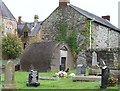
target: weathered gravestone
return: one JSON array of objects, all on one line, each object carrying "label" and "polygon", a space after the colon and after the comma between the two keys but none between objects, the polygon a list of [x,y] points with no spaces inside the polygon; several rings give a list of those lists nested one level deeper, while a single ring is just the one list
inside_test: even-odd
[{"label": "weathered gravestone", "polygon": [[4,80],[5,78],[4,83],[4,88],[7,89],[15,89],[16,88],[14,76],[15,76],[15,66],[13,62],[9,60],[7,63],[6,67],[5,68],[5,73],[4,77],[5,75]]},{"label": "weathered gravestone", "polygon": [[103,89],[107,88],[108,84],[108,80],[110,73],[110,71],[108,67],[106,66],[105,65],[102,69],[102,73],[101,84],[100,88],[105,88]]},{"label": "weathered gravestone", "polygon": [[86,67],[82,64],[78,64],[77,67],[77,75],[85,75],[86,73]]},{"label": "weathered gravestone", "polygon": [[2,72],[2,62],[0,60],[0,91],[2,87],[2,83],[1,85],[2,82],[1,80]]},{"label": "weathered gravestone", "polygon": [[94,51],[92,54],[92,66],[96,66],[98,64],[97,61],[97,53]]},{"label": "weathered gravestone", "polygon": [[28,81],[26,85],[29,86],[35,86],[36,87],[40,85],[40,83],[38,81],[39,75],[38,77],[38,72],[33,70],[31,70],[28,77]]}]

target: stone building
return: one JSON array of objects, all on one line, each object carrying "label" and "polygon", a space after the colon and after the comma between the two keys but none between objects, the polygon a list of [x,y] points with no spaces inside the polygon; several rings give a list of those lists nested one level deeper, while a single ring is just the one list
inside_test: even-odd
[{"label": "stone building", "polygon": [[53,71],[66,70],[67,68],[71,69],[73,68],[73,64],[71,51],[68,46],[64,43],[60,43],[53,41],[48,41],[50,42],[46,42],[34,43],[27,47],[26,47],[24,52],[21,58],[20,65],[21,63],[21,70],[26,71],[30,71],[28,70],[34,69],[41,72],[49,71]]},{"label": "stone building", "polygon": [[92,52],[94,52],[94,50],[97,54],[97,63],[101,65],[102,65],[103,61],[108,65],[111,66],[116,65],[112,63],[118,63],[116,62],[120,61],[119,55],[120,45],[120,30],[109,22],[110,18],[109,14],[108,16],[99,17],[91,13],[80,8],[70,4],[70,0],[59,0],[59,5],[46,19],[42,22],[42,26],[44,31],[41,32],[41,37],[45,40],[55,40],[55,36],[56,36],[59,30],[59,27],[61,22],[65,22],[67,25],[67,31],[68,33],[72,31],[73,27],[75,27],[77,31],[77,38],[79,45],[79,47],[85,46],[85,48],[81,49],[81,50],[78,56],[77,62],[80,63],[82,62],[79,62],[81,58],[84,59],[85,62],[82,63],[87,63],[87,65],[91,66],[92,64]]},{"label": "stone building", "polygon": [[23,47],[25,48],[28,40],[32,37],[39,35],[40,35],[40,28],[42,31],[41,22],[37,20],[39,19],[38,15],[35,15],[34,18],[34,22],[24,22],[22,21],[22,17],[20,16],[19,15],[17,25],[18,35],[21,39],[23,43]]},{"label": "stone building", "polygon": [[4,2],[1,2],[0,5],[1,9],[0,7],[0,23],[1,29],[0,27],[1,32],[0,30],[0,36],[1,36],[7,33],[8,32],[15,34],[17,34],[17,30],[16,32],[17,26],[17,22],[15,18],[11,12],[7,7]]}]

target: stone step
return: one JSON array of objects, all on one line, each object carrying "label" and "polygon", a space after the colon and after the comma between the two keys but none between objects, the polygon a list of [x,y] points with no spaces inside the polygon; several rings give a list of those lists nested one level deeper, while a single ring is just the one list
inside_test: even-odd
[{"label": "stone step", "polygon": [[78,75],[73,77],[72,76],[73,81],[91,81],[89,82],[96,81],[101,81],[101,76],[88,76]]},{"label": "stone step", "polygon": [[39,80],[59,80],[61,78],[57,77],[43,77],[39,76]]}]

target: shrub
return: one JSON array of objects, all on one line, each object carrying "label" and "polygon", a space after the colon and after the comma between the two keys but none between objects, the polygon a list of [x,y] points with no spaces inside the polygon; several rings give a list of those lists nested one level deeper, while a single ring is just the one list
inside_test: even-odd
[{"label": "shrub", "polygon": [[19,56],[22,52],[23,48],[22,47],[22,43],[20,38],[17,37],[19,36],[9,33],[7,33],[7,35],[3,37],[2,38],[2,51],[4,58],[9,59],[14,59],[18,57],[19,57]]}]

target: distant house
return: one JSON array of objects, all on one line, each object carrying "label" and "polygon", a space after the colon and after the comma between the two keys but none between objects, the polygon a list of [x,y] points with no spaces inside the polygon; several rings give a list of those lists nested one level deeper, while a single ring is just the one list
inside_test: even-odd
[{"label": "distant house", "polygon": [[17,28],[17,22],[15,18],[11,12],[7,7],[3,1],[1,4],[0,2],[0,8],[1,6],[0,11],[0,23],[1,29],[0,27],[1,32],[0,30],[0,36],[1,36],[9,32],[15,34],[17,34],[17,30],[16,32]]},{"label": "distant house", "polygon": [[[6,3],[2,2],[2,0],[0,0],[0,37],[1,37],[5,35],[7,34],[5,33],[11,33],[16,35],[17,34],[17,30],[16,32],[17,28],[17,22],[15,18],[11,12],[5,4]],[[2,51],[0,47],[0,59],[2,59]]]},{"label": "distant house", "polygon": [[26,22],[22,22],[22,21],[21,17],[22,19],[21,15],[18,19],[18,26],[17,24],[18,35],[22,40],[24,49],[25,47],[27,42],[30,38],[35,36],[40,35],[40,29],[42,29],[41,24],[42,23],[38,21],[38,18],[40,18],[36,15],[35,14],[34,21],[35,22],[29,22],[31,23]]},{"label": "distant house", "polygon": [[72,60],[72,56],[71,51],[67,45],[63,43],[59,43],[54,41],[48,41],[50,42],[46,42],[34,43],[27,47],[21,58],[20,65],[21,63],[21,70],[26,71],[28,71],[32,69],[35,69],[41,72],[49,71],[53,71],[66,70],[67,68],[72,69],[73,69],[74,65]]},{"label": "distant house", "polygon": [[[114,63],[120,62],[120,57],[119,59],[120,51],[120,30],[116,27],[110,23],[110,16],[103,16],[102,18],[95,15],[91,13],[80,8],[70,4],[70,0],[59,0],[59,5],[46,19],[42,22],[42,26],[44,31],[41,35],[43,36],[45,41],[50,40],[55,40],[55,36],[56,36],[59,30],[60,24],[61,22],[65,22],[67,25],[67,31],[68,33],[72,31],[73,27],[75,27],[77,32],[77,38],[79,45],[79,47],[83,48],[82,51],[80,51],[77,61],[80,61],[81,56],[82,57],[85,59],[88,66],[91,66],[92,62],[92,53],[94,50],[97,54],[97,63],[102,65],[102,61],[106,61],[105,62],[107,65],[113,67],[111,66],[115,65]],[[82,54],[81,52],[82,52],[85,52]],[[85,56],[83,56],[83,54],[85,54]],[[84,47],[84,48],[82,47],[83,45]]]}]

